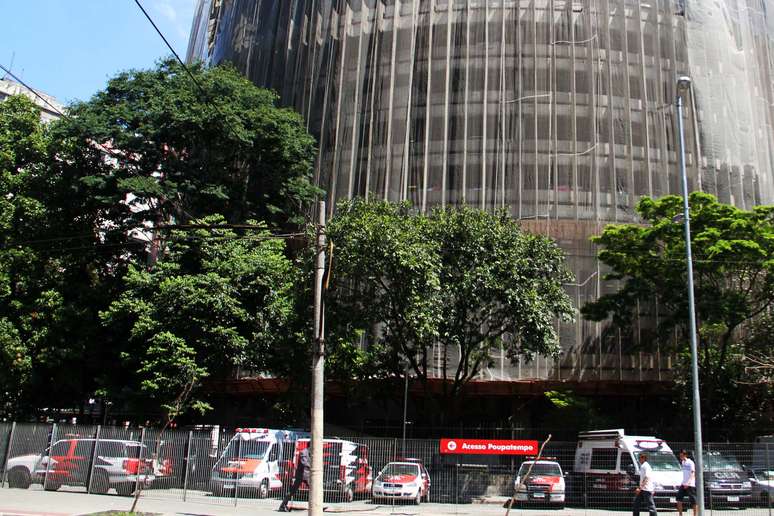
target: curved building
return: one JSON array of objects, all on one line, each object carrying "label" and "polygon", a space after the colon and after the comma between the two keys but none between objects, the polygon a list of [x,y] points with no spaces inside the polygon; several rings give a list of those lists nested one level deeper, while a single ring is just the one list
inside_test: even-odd
[{"label": "curved building", "polygon": [[[578,283],[567,288],[578,306],[616,286],[600,282],[599,266],[588,238],[610,221],[636,221],[634,207],[642,195],[680,194],[674,101],[676,76],[691,75],[695,87],[686,111],[688,186],[715,194],[719,199],[745,208],[774,201],[774,0],[199,0],[187,58],[213,63],[232,62],[256,84],[277,90],[283,104],[301,111],[320,148],[316,179],[333,200],[357,196],[372,196],[392,200],[410,199],[418,208],[466,203],[488,209],[505,208],[530,229],[554,236],[567,252]],[[481,379],[657,380],[669,378],[670,355],[639,344],[647,339],[646,329],[630,335],[609,335],[601,325],[580,320],[561,328],[563,357],[514,366],[500,356]],[[657,314],[642,308],[642,329]]]}]

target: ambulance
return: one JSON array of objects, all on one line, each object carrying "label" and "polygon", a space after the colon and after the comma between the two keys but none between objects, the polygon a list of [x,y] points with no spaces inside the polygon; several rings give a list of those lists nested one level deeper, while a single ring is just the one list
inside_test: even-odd
[{"label": "ambulance", "polygon": [[639,466],[638,457],[641,452],[645,452],[653,471],[655,488],[654,499],[657,505],[666,506],[674,506],[678,489],[682,480],[681,466],[672,450],[664,440],[653,436],[636,436],[626,435],[623,429],[579,432],[572,481],[573,497],[588,504],[609,505],[630,505],[639,482]]},{"label": "ambulance", "polygon": [[273,492],[281,491],[284,479],[286,484],[288,477],[284,464],[293,459],[296,442],[299,438],[308,437],[309,433],[265,428],[237,428],[236,432],[213,467],[210,484],[212,493],[216,496],[234,496],[234,490],[238,488],[240,497],[246,494],[253,494],[260,498],[266,498]]}]

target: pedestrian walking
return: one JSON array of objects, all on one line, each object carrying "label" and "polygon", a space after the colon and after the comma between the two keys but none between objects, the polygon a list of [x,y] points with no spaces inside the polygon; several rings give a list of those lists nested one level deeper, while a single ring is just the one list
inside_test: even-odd
[{"label": "pedestrian walking", "polygon": [[682,449],[679,453],[679,458],[682,470],[682,481],[676,497],[677,503],[677,509],[679,516],[683,515],[683,503],[684,499],[691,506],[694,516],[697,514],[695,467],[694,461],[689,458],[686,450]]},{"label": "pedestrian walking", "polygon": [[639,471],[640,481],[638,486],[635,491],[635,496],[633,504],[633,516],[639,516],[640,510],[644,505],[650,516],[657,516],[657,513],[653,496],[654,488],[653,472],[651,467],[647,461],[647,454],[641,452],[638,457],[640,465]]},{"label": "pedestrian walking", "polygon": [[308,448],[304,448],[299,454],[299,460],[295,470],[294,480],[290,489],[286,494],[278,510],[280,512],[289,512],[288,504],[303,482],[309,484],[310,467],[311,467],[309,451]]}]

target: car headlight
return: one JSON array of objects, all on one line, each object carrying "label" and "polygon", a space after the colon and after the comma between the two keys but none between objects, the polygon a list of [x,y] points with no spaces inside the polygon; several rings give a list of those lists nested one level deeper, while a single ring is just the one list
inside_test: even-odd
[{"label": "car headlight", "polygon": [[718,482],[710,482],[707,484],[710,489],[719,489],[721,488],[721,484]]},{"label": "car headlight", "polygon": [[747,481],[749,482],[743,482],[742,484],[742,488],[745,489],[751,489],[752,485],[751,482]]},{"label": "car headlight", "polygon": [[418,487],[418,484],[416,482],[413,482],[405,484],[406,487],[413,488]]},{"label": "car headlight", "polygon": [[381,488],[382,486],[382,481],[376,480],[374,482],[374,486],[377,487]]}]

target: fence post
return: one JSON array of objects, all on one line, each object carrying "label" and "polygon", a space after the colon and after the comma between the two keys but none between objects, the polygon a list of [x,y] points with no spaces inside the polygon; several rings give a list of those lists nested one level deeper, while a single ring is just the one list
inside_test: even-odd
[{"label": "fence post", "polygon": [[7,465],[10,458],[11,448],[15,431],[16,426],[16,422],[13,422],[11,428],[9,435],[7,444],[7,448],[4,459],[2,473],[0,476],[0,489],[5,483],[7,471]]},{"label": "fence post", "polygon": [[[238,505],[239,480],[238,473],[234,473],[234,506],[237,507]],[[242,455],[242,443],[241,438],[238,442],[238,449],[237,460],[241,463]]]},{"label": "fence post", "polygon": [[[767,442],[765,445],[766,455],[765,453],[766,461],[766,469],[769,470],[774,469],[774,464],[771,464],[771,455],[772,451],[771,448],[771,444]],[[772,500],[774,497],[769,493],[766,498],[767,500],[768,510],[769,516],[773,515],[772,514]]]},{"label": "fence post", "polygon": [[101,426],[97,425],[95,436],[94,446],[90,460],[89,467],[87,474],[87,494],[91,493],[93,477],[93,473],[96,462],[97,453],[101,431]]},{"label": "fence post", "polygon": [[[135,489],[136,493],[140,488],[140,479],[142,472],[146,470],[143,466],[144,454],[144,444],[146,429],[144,426],[141,431],[139,443],[141,444],[139,451],[138,466],[136,478]],[[145,477],[147,478],[147,473],[145,473]]]},{"label": "fence post", "polygon": [[46,485],[48,482],[48,474],[51,469],[51,463],[54,461],[52,453],[54,450],[54,444],[56,441],[56,423],[51,423],[51,435],[48,440],[48,459],[46,462],[46,473],[43,479],[43,490],[46,491]]},{"label": "fence post", "polygon": [[49,439],[48,450],[48,454],[46,464],[46,470],[43,482],[43,489],[46,490],[50,469],[51,464],[53,461],[53,446],[56,441],[57,426],[56,423],[52,423],[52,427],[51,432]]},{"label": "fence post", "polygon": [[191,446],[192,442],[193,432],[189,430],[188,434],[188,438],[186,446],[186,451],[185,466],[183,482],[183,501],[186,501],[188,480],[190,464]]}]

